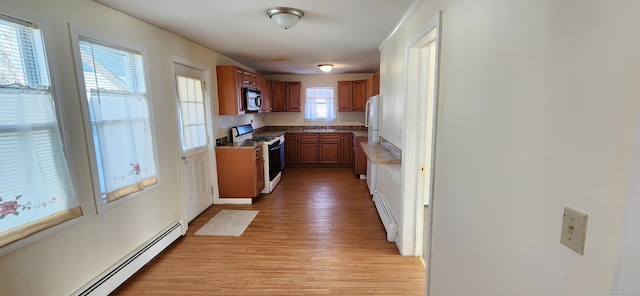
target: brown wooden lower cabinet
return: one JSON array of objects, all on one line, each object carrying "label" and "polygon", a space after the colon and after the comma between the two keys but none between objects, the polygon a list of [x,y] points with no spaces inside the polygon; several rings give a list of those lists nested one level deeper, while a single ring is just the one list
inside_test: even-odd
[{"label": "brown wooden lower cabinet", "polygon": [[354,157],[353,142],[352,137],[354,136],[350,133],[345,133],[340,135],[341,149],[341,164],[348,165],[353,165],[354,163]]},{"label": "brown wooden lower cabinet", "polygon": [[340,134],[334,133],[320,133],[319,136],[319,163],[326,164],[339,164],[341,160],[340,155]]},{"label": "brown wooden lower cabinet", "polygon": [[303,133],[298,135],[298,163],[319,163],[319,134],[315,133]]},{"label": "brown wooden lower cabinet", "polygon": [[340,164],[340,134],[336,133],[304,133],[302,134],[298,134],[298,163],[305,164]]},{"label": "brown wooden lower cabinet", "polygon": [[359,143],[362,142],[367,142],[368,138],[366,137],[358,137],[353,134],[353,146],[355,163],[354,164],[354,171],[356,175],[362,175],[366,174],[367,166],[367,158],[365,154],[363,149]]},{"label": "brown wooden lower cabinet", "polygon": [[297,164],[298,162],[298,134],[296,133],[287,133],[285,136],[285,163],[288,164]]},{"label": "brown wooden lower cabinet", "polygon": [[264,179],[264,162],[262,145],[254,149],[216,149],[216,155],[219,193],[221,198],[253,198],[259,195],[264,188],[265,184]]},{"label": "brown wooden lower cabinet", "polygon": [[[355,138],[351,132],[347,133],[321,133],[287,133],[285,136],[285,161],[287,165],[310,166],[317,165],[327,167],[353,167],[356,160],[354,140]],[[362,151],[360,152],[364,157],[364,169],[366,172],[366,157]],[[367,140],[365,136],[364,141]]]}]

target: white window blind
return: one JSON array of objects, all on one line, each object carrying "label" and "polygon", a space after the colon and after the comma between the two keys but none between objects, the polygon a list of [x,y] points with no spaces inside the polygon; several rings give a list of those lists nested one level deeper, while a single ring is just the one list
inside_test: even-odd
[{"label": "white window blind", "polygon": [[176,75],[177,89],[180,114],[180,121],[182,141],[182,148],[183,152],[207,145],[205,111],[205,109],[202,80],[180,75]]},{"label": "white window blind", "polygon": [[83,74],[89,111],[97,171],[100,188],[99,203],[108,203],[142,190],[146,187],[156,184],[157,180],[147,95],[141,54],[135,51],[105,44],[81,37],[79,43]]},{"label": "white window blind", "polygon": [[336,111],[334,97],[334,88],[330,87],[317,87],[313,88],[307,88],[306,93],[306,98],[304,119],[314,121],[319,120],[328,121],[332,121],[336,119]]},{"label": "white window blind", "polygon": [[71,183],[58,124],[55,106],[50,88],[50,81],[41,31],[33,24],[0,15],[0,247],[19,240],[82,215],[82,211]]}]

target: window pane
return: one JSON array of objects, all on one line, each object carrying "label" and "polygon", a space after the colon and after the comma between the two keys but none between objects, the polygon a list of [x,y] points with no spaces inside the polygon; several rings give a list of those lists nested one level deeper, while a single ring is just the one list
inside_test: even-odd
[{"label": "window pane", "polygon": [[195,78],[178,75],[176,77],[182,129],[182,146],[183,151],[207,145],[206,136],[206,129],[205,110],[204,99],[202,89],[202,81]]},{"label": "window pane", "polygon": [[30,24],[9,21],[0,15],[0,247],[21,239],[35,233],[82,215],[79,204],[72,187],[59,131],[55,107],[51,94],[47,67],[42,39],[40,31]]},{"label": "window pane", "polygon": [[151,130],[149,108],[141,54],[135,51],[124,49],[81,37],[79,45],[83,68],[83,74],[87,96],[97,166],[96,171],[100,184],[100,190],[103,203],[110,202],[144,189],[145,187],[156,183],[155,158]]}]

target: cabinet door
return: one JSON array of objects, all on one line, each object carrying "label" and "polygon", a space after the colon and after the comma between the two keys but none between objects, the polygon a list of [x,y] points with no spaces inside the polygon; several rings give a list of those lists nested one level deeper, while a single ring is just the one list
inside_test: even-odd
[{"label": "cabinet door", "polygon": [[334,133],[320,133],[319,136],[319,163],[340,163],[340,134]]},{"label": "cabinet door", "polygon": [[243,70],[243,78],[242,82],[245,87],[257,87],[257,78],[258,78],[256,74],[245,70]]},{"label": "cabinet door", "polygon": [[352,85],[353,85],[352,81],[338,81],[338,111],[352,111]]},{"label": "cabinet door", "polygon": [[320,147],[319,152],[320,153],[319,160],[320,163],[340,163],[340,144],[339,142],[337,143],[321,143],[319,147]]},{"label": "cabinet door", "polygon": [[368,97],[372,96],[379,95],[380,91],[380,75],[381,74],[377,73],[373,75],[372,74],[371,81],[371,95]]},{"label": "cabinet door", "polygon": [[298,163],[319,163],[319,157],[318,148],[319,150],[318,133],[302,133],[298,135]]},{"label": "cabinet door", "polygon": [[301,82],[286,82],[287,105],[286,111],[290,112],[301,111]]},{"label": "cabinet door", "polygon": [[256,87],[257,89],[257,80],[258,78],[256,74],[252,73],[250,73],[250,75],[249,82],[251,87]]},{"label": "cabinet door", "polygon": [[352,134],[341,134],[341,164],[348,164],[350,165],[354,163],[353,159],[354,155],[353,144],[353,138]]},{"label": "cabinet door", "polygon": [[286,134],[285,137],[285,163],[288,164],[294,164],[298,162],[297,149],[298,151],[298,135],[296,134]]},{"label": "cabinet door", "polygon": [[354,134],[354,141],[355,159],[354,170],[356,175],[361,175],[366,174],[367,164],[367,158],[362,148],[359,143],[361,142],[365,142],[367,141],[367,137],[363,137],[357,138]]},{"label": "cabinet door", "polygon": [[221,198],[252,198],[256,196],[254,186],[238,186],[238,184],[255,184],[255,178],[256,160],[254,150],[246,149],[216,149],[216,157],[218,177],[218,182],[219,194]]},{"label": "cabinet door", "polygon": [[272,81],[271,87],[272,87],[271,105],[272,111],[279,112],[283,112],[287,111],[286,108],[286,83],[278,81]]},{"label": "cabinet door", "polygon": [[319,157],[318,153],[319,143],[302,142],[298,141],[298,163],[319,163]]},{"label": "cabinet door", "polygon": [[256,159],[255,164],[255,196],[259,195],[264,188],[265,186],[264,164],[264,158],[260,158]]},{"label": "cabinet door", "polygon": [[218,89],[218,93],[219,115],[237,115],[244,114],[243,100],[242,95],[242,70],[232,66],[216,66],[216,72]]},{"label": "cabinet door", "polygon": [[355,111],[365,112],[365,103],[367,99],[366,94],[366,80],[360,80],[358,81],[354,81],[353,88],[353,106],[352,110]]},{"label": "cabinet door", "polygon": [[261,112],[270,112],[272,111],[271,106],[271,81],[267,80],[268,79],[263,79],[262,82],[262,86],[263,90],[261,92],[262,103]]}]

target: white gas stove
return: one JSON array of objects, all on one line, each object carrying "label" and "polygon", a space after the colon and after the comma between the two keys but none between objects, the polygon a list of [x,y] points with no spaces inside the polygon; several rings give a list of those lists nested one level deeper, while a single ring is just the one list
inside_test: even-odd
[{"label": "white gas stove", "polygon": [[253,136],[253,129],[250,123],[232,128],[232,141],[238,143],[255,142],[262,143],[263,149],[264,167],[265,187],[261,193],[269,193],[273,191],[281,179],[281,173],[284,166],[284,143],[285,137],[283,136],[276,137],[272,136]]}]

